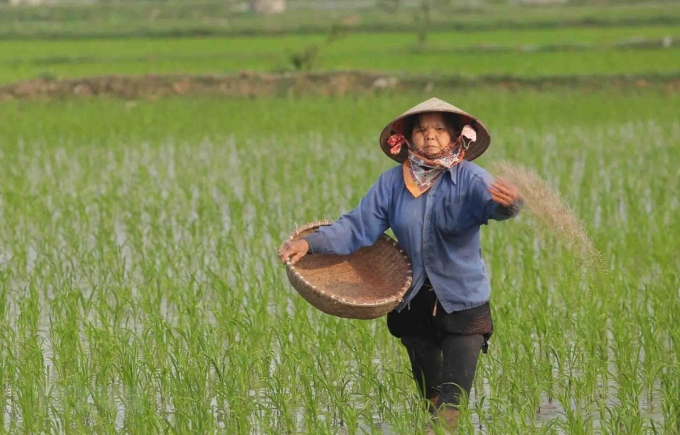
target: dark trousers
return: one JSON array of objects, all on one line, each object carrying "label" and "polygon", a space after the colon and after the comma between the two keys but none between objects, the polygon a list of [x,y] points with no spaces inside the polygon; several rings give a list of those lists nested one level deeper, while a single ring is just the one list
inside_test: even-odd
[{"label": "dark trousers", "polygon": [[[429,399],[439,396],[438,407],[444,404],[456,406],[460,404],[464,392],[466,398],[470,394],[480,351],[486,353],[488,340],[494,331],[488,302],[480,306],[447,314],[427,282],[408,306],[400,312],[393,311],[387,314],[387,323],[390,333],[401,340],[407,351],[411,363],[412,373],[422,396]],[[432,315],[436,304],[436,315]]]}]

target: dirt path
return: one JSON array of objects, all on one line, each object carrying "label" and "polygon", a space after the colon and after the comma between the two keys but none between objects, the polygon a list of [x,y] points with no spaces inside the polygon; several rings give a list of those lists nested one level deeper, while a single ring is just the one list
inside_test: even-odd
[{"label": "dirt path", "polygon": [[77,97],[94,97],[101,96],[128,99],[155,99],[176,95],[235,97],[318,95],[323,96],[338,96],[350,94],[370,94],[410,90],[431,92],[435,90],[480,86],[511,90],[533,89],[540,90],[568,87],[590,89],[600,89],[607,86],[616,89],[661,86],[671,92],[680,92],[680,74],[673,76],[653,76],[571,77],[526,78],[501,76],[493,77],[488,76],[471,79],[455,77],[433,79],[421,76],[391,76],[376,72],[345,72],[272,74],[243,72],[235,75],[158,75],[136,76],[108,76],[50,80],[40,79],[20,82],[0,87],[0,101],[24,99],[47,99]]}]

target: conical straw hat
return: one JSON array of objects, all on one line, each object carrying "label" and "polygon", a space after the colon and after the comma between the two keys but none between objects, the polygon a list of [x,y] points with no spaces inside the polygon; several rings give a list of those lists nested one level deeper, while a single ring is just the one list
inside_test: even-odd
[{"label": "conical straw hat", "polygon": [[461,119],[461,126],[469,125],[476,131],[476,140],[470,144],[465,153],[465,159],[471,161],[483,154],[490,145],[491,137],[489,130],[479,119],[452,105],[444,101],[437,98],[432,98],[411,108],[389,123],[383,130],[380,136],[380,145],[383,151],[391,158],[399,163],[403,163],[407,158],[408,154],[407,147],[404,146],[398,154],[390,154],[391,146],[387,143],[390,136],[396,133],[405,134],[401,131],[403,123],[402,121],[409,116],[427,112],[446,112],[458,115]]}]

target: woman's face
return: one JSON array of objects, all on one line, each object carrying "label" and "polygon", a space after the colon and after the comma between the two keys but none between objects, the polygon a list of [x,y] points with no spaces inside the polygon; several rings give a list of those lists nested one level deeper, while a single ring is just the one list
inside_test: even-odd
[{"label": "woman's face", "polygon": [[440,112],[426,113],[420,114],[418,121],[413,128],[411,140],[417,153],[427,156],[436,156],[446,149],[451,143],[452,138],[446,125],[444,118]]}]

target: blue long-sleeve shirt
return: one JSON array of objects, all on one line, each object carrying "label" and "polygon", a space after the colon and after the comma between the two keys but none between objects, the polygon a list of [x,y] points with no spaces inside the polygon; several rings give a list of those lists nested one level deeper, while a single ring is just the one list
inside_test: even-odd
[{"label": "blue long-sleeve shirt", "polygon": [[507,209],[494,201],[487,189],[492,180],[490,174],[476,164],[465,160],[444,173],[426,194],[414,198],[404,184],[402,166],[396,166],[382,173],[366,195],[352,211],[343,215],[331,225],[322,227],[304,239],[309,243],[310,253],[349,254],[362,247],[372,245],[385,230],[391,228],[399,244],[411,260],[413,271],[413,281],[403,300],[396,309],[400,311],[413,299],[428,277],[442,306],[448,313],[478,306],[489,300],[490,284],[480,246],[480,227],[491,219],[500,221],[516,216],[522,205],[521,201]]}]

